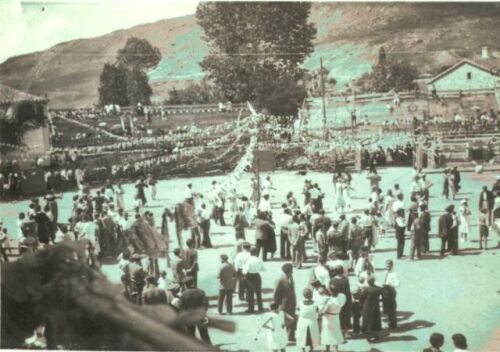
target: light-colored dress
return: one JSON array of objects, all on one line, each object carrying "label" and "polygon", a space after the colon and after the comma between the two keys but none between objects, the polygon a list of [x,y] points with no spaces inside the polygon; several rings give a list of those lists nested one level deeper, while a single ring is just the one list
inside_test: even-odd
[{"label": "light-colored dress", "polygon": [[306,304],[304,302],[300,302],[299,309],[298,318],[296,332],[296,346],[303,348],[307,347],[307,331],[309,330],[312,346],[315,347],[320,344],[320,337],[318,319],[318,307],[316,303]]},{"label": "light-colored dress", "polygon": [[336,199],[335,206],[336,209],[342,209],[346,206],[346,202],[344,196],[344,192],[346,188],[346,186],[344,183],[340,182],[338,182],[336,187],[337,189]]},{"label": "light-colored dress", "polygon": [[268,347],[271,350],[278,350],[283,349],[287,346],[288,342],[288,336],[285,325],[285,312],[281,311],[277,313],[273,311],[271,311],[266,319],[266,320],[270,319],[268,326],[272,327],[273,330],[267,329],[268,333],[267,337]]},{"label": "light-colored dress", "polygon": [[342,307],[346,303],[346,298],[344,294],[339,293],[336,297],[329,297],[320,308],[320,312],[322,315],[322,319],[321,326],[322,324],[321,335],[321,345],[334,345],[336,346],[343,343],[344,341],[343,335],[341,330],[340,323],[339,314]]},{"label": "light-colored dress", "polygon": [[459,209],[460,218],[459,233],[462,234],[467,234],[467,236],[470,232],[470,208],[465,206],[461,206]]}]

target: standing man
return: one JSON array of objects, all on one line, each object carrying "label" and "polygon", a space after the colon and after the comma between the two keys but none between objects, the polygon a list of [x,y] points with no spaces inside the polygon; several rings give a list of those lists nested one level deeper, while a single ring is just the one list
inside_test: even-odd
[{"label": "standing man", "polygon": [[239,208],[239,212],[236,214],[234,219],[233,226],[235,230],[235,234],[236,240],[242,239],[245,240],[245,228],[249,226],[248,222],[245,215],[244,208],[240,206]]},{"label": "standing man", "polygon": [[422,204],[420,207],[419,221],[420,225],[421,237],[422,252],[424,253],[428,253],[429,251],[429,235],[431,228],[431,216],[426,204]]},{"label": "standing man", "polygon": [[491,216],[492,210],[494,203],[494,199],[492,193],[488,190],[487,186],[483,186],[482,190],[479,196],[479,210],[480,212],[483,208],[486,212],[489,227],[491,224]]},{"label": "standing man", "polygon": [[379,334],[382,328],[380,309],[380,301],[382,294],[382,289],[378,286],[375,285],[375,280],[374,276],[370,276],[367,281],[368,286],[360,295],[360,301],[362,305],[362,332],[366,334],[368,342],[376,342],[379,338]]},{"label": "standing man", "polygon": [[404,211],[403,209],[399,209],[396,213],[396,217],[394,227],[395,225],[395,233],[397,241],[397,258],[399,259],[403,257],[405,242],[405,237],[406,225],[404,217]]},{"label": "standing man", "polygon": [[452,241],[451,236],[451,231],[453,224],[453,219],[452,215],[454,210],[454,205],[450,205],[446,208],[446,212],[439,218],[439,235],[441,238],[441,244],[440,257],[444,256],[446,248],[446,245],[450,246],[450,242]]},{"label": "standing man", "polygon": [[383,299],[383,307],[384,311],[387,315],[389,323],[389,327],[394,330],[397,326],[397,316],[396,289],[400,284],[397,273],[394,270],[394,265],[392,260],[388,259],[385,264],[386,264],[386,273],[382,289]]},{"label": "standing man", "polygon": [[264,269],[262,260],[258,256],[257,250],[253,247],[250,253],[251,255],[246,261],[243,268],[243,274],[245,277],[247,289],[247,296],[248,308],[246,313],[255,313],[254,306],[256,297],[257,301],[258,311],[263,311],[264,310],[262,302],[262,282],[261,278],[260,273]]},{"label": "standing man", "polygon": [[262,257],[263,261],[267,261],[267,253],[270,251],[272,254],[275,250],[275,248],[269,248],[269,240],[272,233],[270,232],[274,231],[270,222],[266,220],[264,213],[260,213],[256,220],[254,224],[255,228],[255,242],[256,240],[255,248],[258,257],[260,254],[261,249],[263,253]]},{"label": "standing man", "polygon": [[291,259],[291,255],[290,248],[291,245],[288,236],[288,226],[293,223],[293,217],[289,208],[284,208],[284,213],[282,216],[282,220],[280,226],[280,258],[287,260]]},{"label": "standing man", "polygon": [[247,260],[250,256],[250,248],[251,248],[249,243],[242,243],[241,246],[241,250],[236,256],[234,260],[234,267],[236,271],[236,276],[238,284],[238,296],[240,301],[243,301],[245,298],[246,286],[246,282],[245,278],[243,274],[243,269],[245,264]]},{"label": "standing man", "polygon": [[210,233],[210,229],[211,213],[209,209],[207,208],[205,203],[202,203],[200,208],[198,212],[198,219],[200,230],[201,228],[202,238],[201,245],[206,248],[212,248],[212,246],[209,233]]},{"label": "standing man", "polygon": [[[283,276],[278,280],[274,293],[274,303],[279,306],[281,310],[293,317],[295,322],[296,312],[296,296],[293,277],[293,265],[289,263],[285,263],[282,267]],[[287,327],[289,341],[295,341],[295,323],[291,326]]]},{"label": "standing man", "polygon": [[234,266],[228,262],[228,256],[225,254],[221,254],[220,258],[222,264],[218,274],[219,284],[218,310],[219,314],[223,314],[223,306],[224,300],[226,303],[226,309],[228,314],[231,315],[232,313],[232,297],[235,286],[235,280],[236,274]]},{"label": "standing man", "polygon": [[193,243],[191,239],[187,239],[186,244],[187,248],[184,254],[185,266],[185,275],[192,277],[194,287],[197,287],[197,280],[199,268],[198,263],[197,250],[193,247]]},{"label": "standing man", "polygon": [[197,323],[186,327],[187,334],[194,337],[196,329],[197,328],[200,336],[203,341],[211,346],[211,342],[206,325],[207,321],[206,312],[208,310],[209,304],[208,299],[204,291],[195,287],[195,283],[192,277],[187,277],[183,280],[187,289],[182,294],[179,301],[179,311],[193,311],[195,314],[200,308],[204,314]]}]

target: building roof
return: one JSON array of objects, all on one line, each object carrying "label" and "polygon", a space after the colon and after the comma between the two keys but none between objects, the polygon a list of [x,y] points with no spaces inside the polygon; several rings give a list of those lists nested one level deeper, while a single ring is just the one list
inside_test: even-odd
[{"label": "building roof", "polygon": [[427,84],[431,84],[452,72],[464,64],[468,64],[486,72],[496,76],[500,76],[500,69],[496,66],[494,61],[490,60],[485,60],[480,63],[467,59],[463,59],[454,65],[435,76]]},{"label": "building roof", "polygon": [[48,98],[27,93],[7,86],[0,83],[0,104],[8,104],[24,102],[47,102]]}]

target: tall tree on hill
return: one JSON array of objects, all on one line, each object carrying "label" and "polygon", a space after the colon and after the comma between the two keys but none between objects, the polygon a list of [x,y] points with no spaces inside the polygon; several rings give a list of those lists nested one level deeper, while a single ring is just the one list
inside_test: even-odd
[{"label": "tall tree on hill", "polygon": [[129,105],[129,101],[127,95],[127,88],[126,81],[127,71],[125,67],[112,64],[106,63],[103,68],[100,78],[100,84],[98,89],[99,95],[99,105],[116,104],[123,106]]},{"label": "tall tree on hill", "polygon": [[124,47],[117,52],[116,64],[105,64],[100,77],[99,96],[99,105],[114,104],[125,106],[131,104],[136,105],[139,101],[143,104],[149,104],[152,92],[146,71],[155,67],[161,61],[161,55],[158,48],[152,46],[147,40],[131,37],[127,41]]},{"label": "tall tree on hill", "polygon": [[[314,25],[308,22],[311,6],[308,2],[203,2],[198,5],[196,16],[198,23],[204,30],[206,38],[211,48],[209,53],[200,64],[203,70],[208,73],[208,78],[216,83],[227,99],[234,101],[254,101],[258,108],[265,108],[276,113],[288,113],[289,109],[285,108],[273,98],[273,94],[279,94],[279,100],[289,93],[290,105],[295,107],[299,104],[293,100],[305,95],[305,86],[298,84],[303,78],[304,72],[299,66],[312,51],[316,30]],[[284,81],[291,86],[284,92],[278,92],[275,87]],[[304,94],[295,94],[302,89]]]}]

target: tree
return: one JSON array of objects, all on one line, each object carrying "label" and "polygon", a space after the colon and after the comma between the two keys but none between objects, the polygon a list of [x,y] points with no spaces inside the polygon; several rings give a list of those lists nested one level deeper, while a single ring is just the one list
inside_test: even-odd
[{"label": "tree", "polygon": [[149,86],[147,74],[141,70],[137,68],[127,71],[126,79],[127,93],[128,100],[130,105],[137,105],[139,102],[144,105],[150,105],[150,98],[152,94],[152,90],[150,86]]},{"label": "tree", "polygon": [[106,63],[103,68],[100,78],[100,84],[98,89],[99,93],[99,105],[116,104],[123,106],[125,106],[129,104],[127,93],[127,88],[126,79],[127,71],[125,67]]},{"label": "tree", "polygon": [[375,92],[386,92],[393,89],[397,91],[412,90],[415,85],[414,81],[417,79],[419,74],[417,68],[403,59],[399,60],[393,58],[389,59],[386,56],[385,50],[382,46],[379,51],[379,59],[377,65],[374,66],[372,71],[364,75],[356,81],[356,86],[360,87],[362,91]]},{"label": "tree", "polygon": [[114,104],[125,106],[131,104],[136,105],[139,101],[143,104],[150,104],[150,100],[152,92],[146,71],[156,66],[161,59],[161,55],[158,49],[152,46],[147,40],[130,37],[123,48],[118,51],[117,60],[115,64],[106,63],[103,68],[100,78],[99,93],[99,105]]},{"label": "tree", "polygon": [[[296,82],[303,78],[304,72],[299,66],[313,50],[313,42],[316,32],[314,25],[308,22],[311,6],[309,2],[203,2],[198,5],[196,13],[197,22],[203,29],[211,50],[200,64],[210,80],[218,86],[226,99],[234,101],[252,101],[267,102],[272,100],[271,92],[277,93],[274,89],[275,83],[257,81],[256,77],[266,80],[275,79],[279,82],[292,80],[295,87],[305,90],[304,86],[297,86]],[[291,100],[290,105],[295,106],[295,102]],[[298,98],[295,94],[289,98]]]},{"label": "tree", "polygon": [[129,69],[133,69],[148,70],[157,66],[161,59],[161,54],[158,48],[154,47],[145,39],[141,39],[134,37],[129,37],[123,49],[118,50],[117,63],[126,67]]}]

